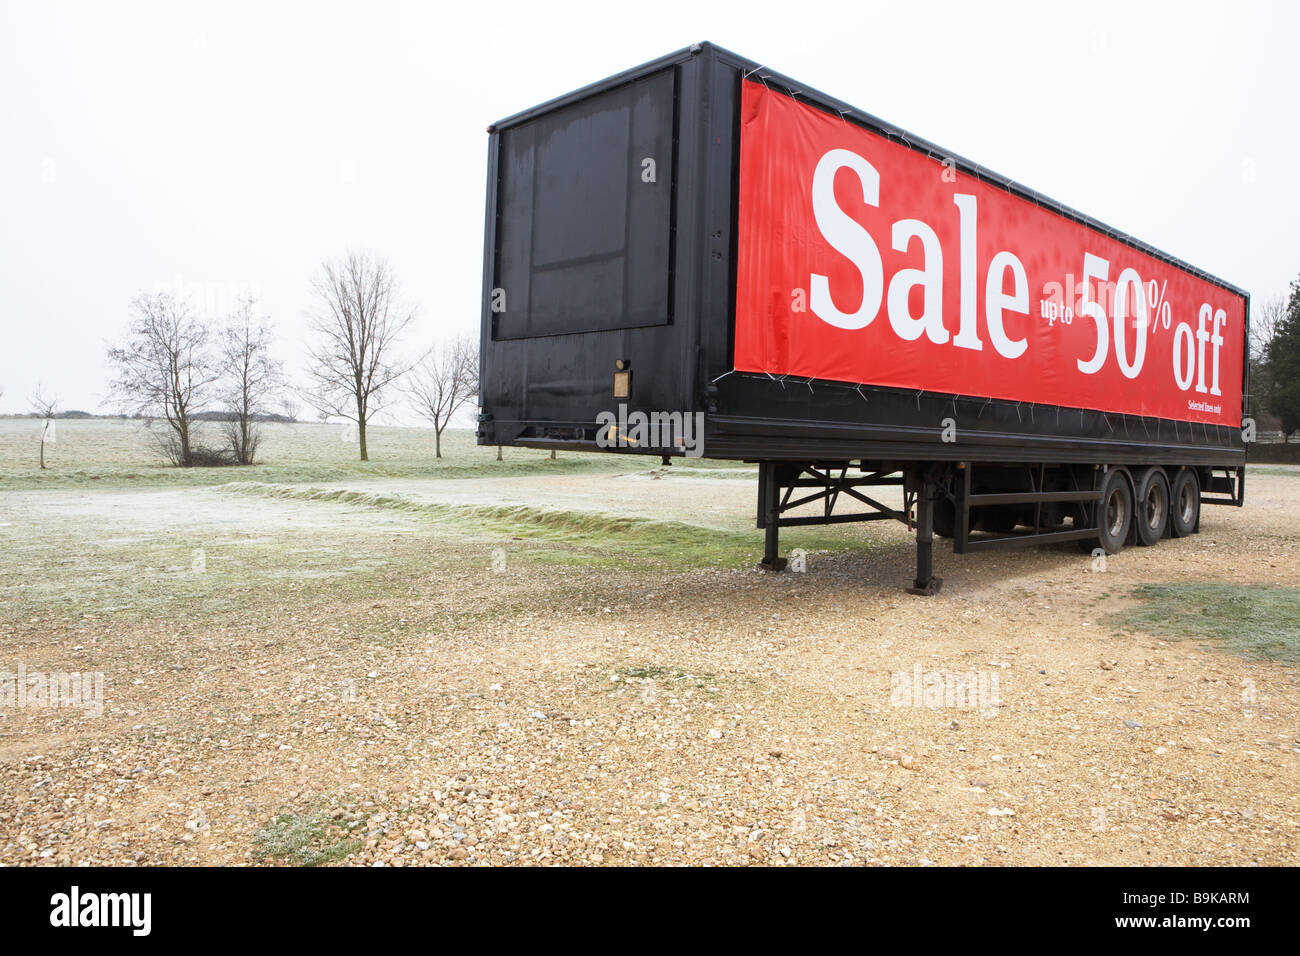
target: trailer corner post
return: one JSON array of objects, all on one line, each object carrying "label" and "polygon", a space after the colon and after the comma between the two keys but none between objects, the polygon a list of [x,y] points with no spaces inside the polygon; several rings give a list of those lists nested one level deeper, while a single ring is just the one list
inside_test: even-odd
[{"label": "trailer corner post", "polygon": [[933,575],[934,508],[939,494],[939,489],[932,472],[927,471],[922,479],[916,501],[917,517],[917,546],[916,575],[912,585],[906,588],[907,592],[914,595],[929,596],[936,594],[942,586],[942,579]]}]

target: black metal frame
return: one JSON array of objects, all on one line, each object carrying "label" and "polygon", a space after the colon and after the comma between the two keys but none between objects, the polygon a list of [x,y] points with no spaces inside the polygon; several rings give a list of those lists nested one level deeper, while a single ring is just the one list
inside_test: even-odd
[{"label": "black metal frame", "polygon": [[[1098,539],[1103,481],[1114,465],[1096,465],[1085,471],[1091,478],[1081,482],[1078,468],[1066,469],[1070,488],[1047,488],[1048,464],[1020,465],[1029,490],[976,492],[975,472],[985,464],[976,461],[911,463],[858,461],[796,462],[760,460],[756,527],[765,531],[764,556],[759,566],[772,571],[785,570],[788,561],[779,554],[779,528],[896,519],[917,531],[916,573],[908,592],[927,596],[938,592],[943,581],[932,573],[936,507],[943,501],[952,505],[953,552],[963,554]],[[1202,469],[1205,476],[1200,503],[1239,506],[1244,502],[1245,468]],[[1034,517],[1028,530],[1002,533],[974,531],[976,508],[1032,505]],[[903,510],[892,509],[858,489],[883,486],[903,488]],[[1070,527],[1044,523],[1044,505],[1074,505]],[[821,501],[823,514],[783,517],[787,512]],[[845,498],[855,500],[869,510],[836,513],[836,506]],[[800,489],[810,493],[794,497]],[[1005,473],[1007,465],[996,466]]]},{"label": "black metal frame", "polygon": [[[1241,507],[1244,503],[1245,485],[1245,467],[1215,467],[1207,469],[1210,480],[1203,485],[1200,500],[1201,504],[1224,505]],[[1223,475],[1215,474],[1222,471]]]},{"label": "black metal frame", "polygon": [[[783,570],[788,562],[779,556],[779,528],[786,527],[884,520],[898,520],[909,524],[910,499],[905,477],[898,469],[885,465],[871,469],[862,475],[848,475],[852,462],[804,463],[761,461],[759,465],[758,501],[756,526],[765,531],[765,549],[761,567],[776,571]],[[882,486],[904,487],[905,503],[903,511],[892,509],[857,489]],[[823,502],[823,514],[782,518],[784,513],[818,501]],[[834,513],[842,495],[865,505],[871,510]],[[817,489],[811,493],[791,500],[796,489]]]},{"label": "black metal frame", "polygon": [[[1042,505],[1049,503],[1078,503],[1095,505],[1101,498],[1100,485],[1096,477],[1088,489],[1076,487],[1064,490],[1043,490],[1046,465],[1026,466],[1031,488],[1028,492],[975,493],[971,491],[976,462],[958,463],[959,485],[952,497],[955,507],[954,534],[954,552],[960,554],[982,551],[1061,543],[1094,538],[1098,532],[1095,509],[1091,511],[1092,527],[1044,531],[1042,521]],[[1035,518],[1032,532],[1011,532],[1005,535],[971,538],[973,508],[998,505],[1030,505],[1035,505]],[[1094,475],[1103,474],[1103,468],[1092,471]]]},{"label": "black metal frame", "polygon": [[[897,520],[917,529],[917,569],[913,585],[906,589],[914,594],[932,595],[940,589],[942,581],[933,575],[934,506],[941,496],[938,471],[934,466],[902,469],[891,463],[857,463],[861,475],[849,475],[853,462],[813,463],[796,463],[761,461],[759,467],[757,527],[765,531],[764,557],[759,566],[772,571],[783,571],[788,561],[779,555],[779,528],[785,527],[884,520]],[[903,510],[893,509],[858,490],[864,487],[902,487],[904,500]],[[823,503],[823,514],[782,518],[784,513],[818,501]],[[842,496],[858,501],[870,510],[834,513]],[[810,493],[794,499],[796,489],[815,489]]]}]

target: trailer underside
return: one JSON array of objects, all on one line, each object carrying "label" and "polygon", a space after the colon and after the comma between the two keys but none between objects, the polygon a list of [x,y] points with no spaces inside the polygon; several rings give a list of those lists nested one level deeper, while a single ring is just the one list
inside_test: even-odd
[{"label": "trailer underside", "polygon": [[[1114,554],[1128,544],[1154,545],[1160,538],[1198,533],[1201,504],[1243,505],[1245,466],[1214,467],[1041,464],[994,464],[970,462],[895,462],[881,461],[797,462],[759,461],[757,527],[766,532],[762,568],[783,571],[789,562],[780,556],[779,533],[782,527],[883,520],[899,520],[917,532],[916,570],[908,593],[932,596],[943,584],[933,573],[933,537],[951,538],[955,554],[1075,542],[1085,550]],[[863,490],[891,486],[902,490],[903,510],[890,508]],[[820,501],[822,514],[788,514]],[[836,507],[859,505],[854,511]]]}]

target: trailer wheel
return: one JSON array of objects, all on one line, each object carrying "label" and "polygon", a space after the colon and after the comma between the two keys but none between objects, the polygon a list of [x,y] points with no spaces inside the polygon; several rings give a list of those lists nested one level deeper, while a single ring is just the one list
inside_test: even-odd
[{"label": "trailer wheel", "polygon": [[1118,554],[1123,548],[1128,538],[1132,523],[1132,494],[1127,477],[1121,469],[1113,469],[1108,472],[1103,484],[1101,497],[1097,504],[1098,528],[1098,542],[1107,554]]},{"label": "trailer wheel", "polygon": [[1170,514],[1170,533],[1175,538],[1187,537],[1199,529],[1200,494],[1199,478],[1194,470],[1189,468],[1182,468],[1176,475],[1172,484]]},{"label": "trailer wheel", "polygon": [[1169,524],[1170,487],[1162,468],[1150,467],[1140,472],[1136,478],[1137,489],[1134,512],[1134,525],[1137,544],[1144,546],[1154,545],[1164,536]]}]

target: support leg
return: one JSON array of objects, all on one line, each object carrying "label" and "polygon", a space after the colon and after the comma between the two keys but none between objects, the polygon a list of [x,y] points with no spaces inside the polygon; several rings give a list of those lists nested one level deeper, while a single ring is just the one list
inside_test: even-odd
[{"label": "support leg", "polygon": [[935,503],[939,492],[936,483],[928,477],[923,481],[917,497],[917,552],[916,575],[912,586],[907,588],[908,593],[927,596],[937,593],[942,585],[942,579],[934,576],[932,559],[933,541],[933,523]]},{"label": "support leg", "polygon": [[767,570],[777,572],[783,571],[787,565],[787,560],[779,556],[779,484],[776,477],[776,465],[770,462],[760,462],[759,508],[765,533],[764,557],[759,566]]}]

